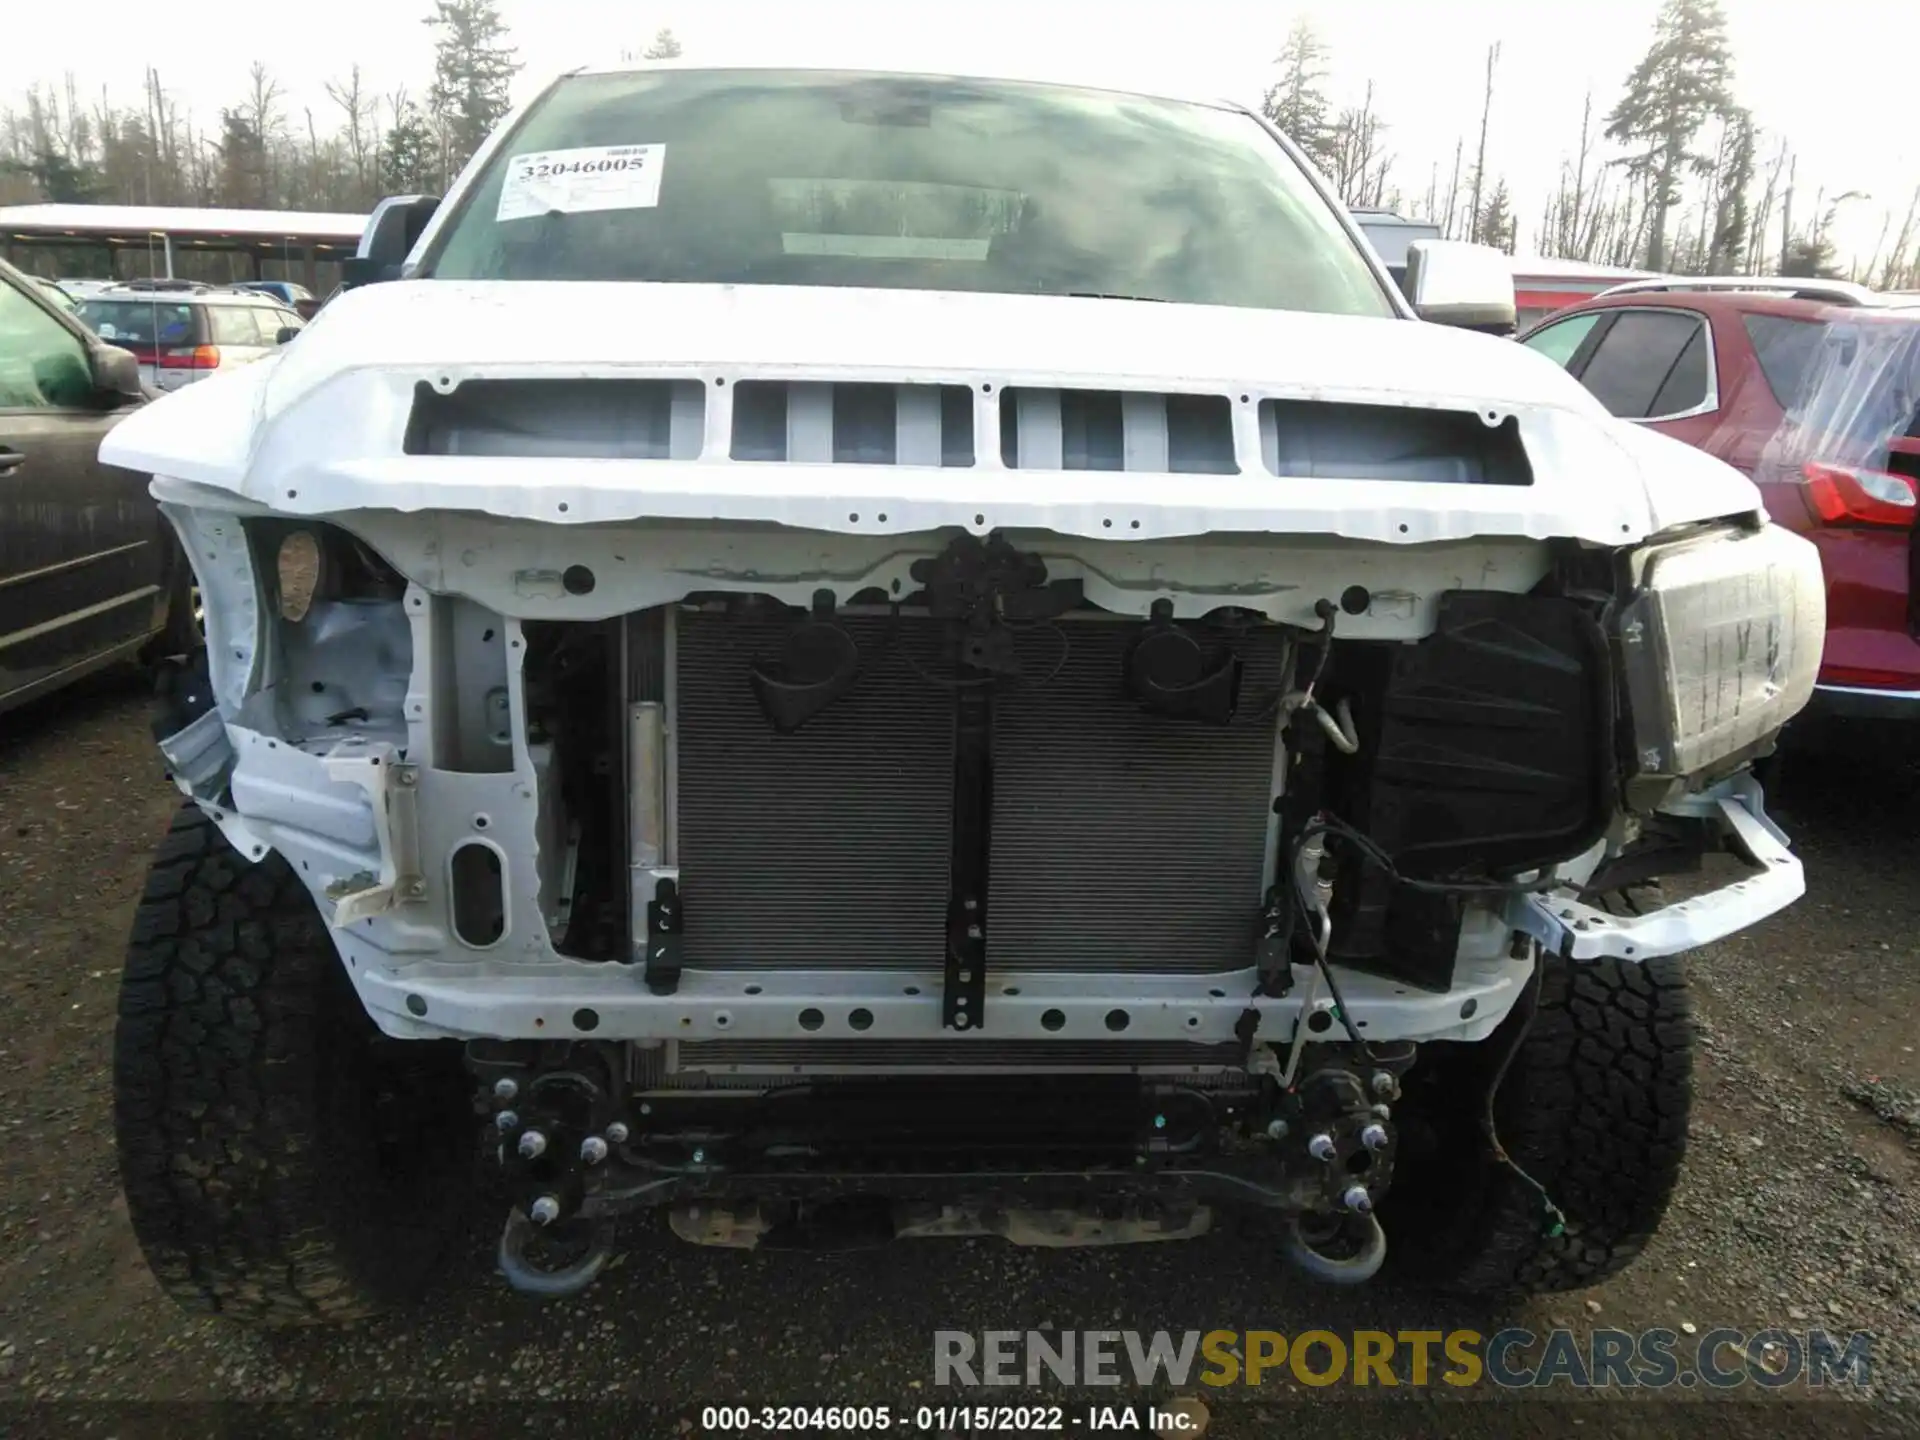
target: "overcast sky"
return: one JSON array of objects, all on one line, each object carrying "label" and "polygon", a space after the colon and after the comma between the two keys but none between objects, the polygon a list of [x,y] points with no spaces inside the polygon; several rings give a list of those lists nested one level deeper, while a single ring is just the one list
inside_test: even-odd
[{"label": "overcast sky", "polygon": [[[670,25],[692,61],[837,65],[1030,74],[1259,99],[1293,16],[1307,14],[1332,48],[1334,97],[1354,101],[1370,77],[1399,162],[1394,179],[1409,195],[1424,195],[1432,165],[1450,168],[1455,137],[1477,131],[1486,45],[1501,40],[1488,173],[1509,177],[1526,251],[1562,154],[1573,149],[1586,90],[1603,113],[1646,44],[1658,0],[1184,0],[674,0],[500,0],[525,66],[515,98],[572,64],[612,61]],[[329,0],[309,6],[261,6],[257,0],[198,0],[183,9],[141,0],[87,0],[72,23],[8,24],[0,82],[8,91],[73,72],[83,90],[137,102],[145,65],[157,65],[164,85],[209,118],[243,93],[248,64],[263,59],[285,85],[294,114],[309,104],[326,126],[325,82],[358,62],[372,88],[425,90],[433,58],[424,0]],[[1790,136],[1801,158],[1802,214],[1819,184],[1832,196],[1854,188],[1872,197],[1843,207],[1838,232],[1844,251],[1872,252],[1886,211],[1902,212],[1920,179],[1920,91],[1912,82],[1920,45],[1920,4],[1910,0],[1823,0],[1816,8],[1770,0],[1724,0],[1736,53],[1738,94],[1769,132]]]}]

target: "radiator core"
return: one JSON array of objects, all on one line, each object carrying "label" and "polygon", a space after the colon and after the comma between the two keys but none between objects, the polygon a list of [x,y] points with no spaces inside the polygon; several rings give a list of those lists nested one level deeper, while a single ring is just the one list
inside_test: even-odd
[{"label": "radiator core", "polygon": [[[758,708],[747,674],[752,660],[779,658],[788,622],[683,609],[676,619],[677,854],[686,913],[684,961],[695,968],[940,969],[952,849],[953,707],[941,623],[922,617],[840,617],[864,656],[856,685],[793,734],[777,734]],[[1286,656],[1283,632],[1262,628],[1233,641],[1245,668],[1240,718],[1220,728],[1146,714],[1125,691],[1122,660],[1137,623],[1075,616],[1020,632],[1023,684],[995,694],[987,965],[989,981],[1020,971],[1209,973],[1252,964],[1272,801],[1277,700]]]}]

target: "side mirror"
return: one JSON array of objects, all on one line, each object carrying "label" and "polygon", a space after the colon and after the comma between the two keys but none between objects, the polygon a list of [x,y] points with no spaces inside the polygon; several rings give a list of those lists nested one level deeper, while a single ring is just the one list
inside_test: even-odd
[{"label": "side mirror", "polygon": [[95,391],[104,398],[119,400],[144,400],[149,393],[142,379],[138,360],[129,350],[101,343],[89,347],[89,364]]},{"label": "side mirror", "polygon": [[290,326],[284,326],[277,331],[275,342],[277,346],[283,346],[295,338],[300,332],[298,328]]},{"label": "side mirror", "polygon": [[415,195],[390,197],[380,201],[367,220],[356,255],[342,263],[342,289],[399,279],[406,258],[438,207],[441,200],[436,196]]},{"label": "side mirror", "polygon": [[1499,249],[1460,241],[1422,240],[1413,242],[1408,249],[1405,291],[1420,319],[1441,324],[1505,334],[1517,328],[1516,301],[1510,257]]}]

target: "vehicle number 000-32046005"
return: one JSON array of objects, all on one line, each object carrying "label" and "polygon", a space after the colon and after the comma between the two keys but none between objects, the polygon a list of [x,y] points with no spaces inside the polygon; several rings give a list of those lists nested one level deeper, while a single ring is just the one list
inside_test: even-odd
[{"label": "vehicle number 000-32046005", "polygon": [[710,1434],[842,1431],[857,1436],[897,1430],[910,1433],[1057,1433],[1066,1429],[1063,1406],[917,1406],[913,1410],[883,1406],[706,1406],[701,1413],[701,1429]]}]

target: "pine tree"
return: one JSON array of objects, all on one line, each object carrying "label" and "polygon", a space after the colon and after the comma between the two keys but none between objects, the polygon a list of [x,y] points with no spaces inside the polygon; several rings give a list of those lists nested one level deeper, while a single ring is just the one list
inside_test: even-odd
[{"label": "pine tree", "polygon": [[1512,211],[1508,188],[1504,178],[1499,178],[1488,192],[1475,226],[1473,238],[1480,244],[1491,246],[1512,253],[1517,225]]},{"label": "pine tree", "polygon": [[427,193],[435,188],[437,147],[431,128],[417,106],[403,98],[395,104],[394,122],[382,142],[380,158],[380,189],[387,194]]},{"label": "pine tree", "polygon": [[265,208],[268,202],[267,157],[265,141],[250,115],[239,109],[222,109],[221,114],[221,138],[217,145],[219,155],[218,196],[221,204],[237,208]]},{"label": "pine tree", "polygon": [[1281,76],[1268,90],[1262,105],[1264,115],[1324,172],[1333,169],[1335,145],[1326,89],[1328,49],[1305,17],[1295,20],[1282,51],[1275,61]]},{"label": "pine tree", "polygon": [[1751,225],[1749,193],[1755,181],[1757,132],[1750,113],[1737,109],[1730,117],[1723,164],[1718,175],[1714,203],[1714,218],[1706,269],[1709,274],[1738,273],[1745,262],[1747,239]]},{"label": "pine tree", "polygon": [[1618,162],[1648,186],[1649,230],[1646,247],[1646,268],[1659,272],[1667,266],[1666,235],[1669,213],[1680,202],[1681,182],[1686,173],[1702,173],[1709,160],[1692,148],[1708,119],[1732,113],[1732,55],[1719,0],[1665,0],[1656,22],[1653,44],[1627,78],[1625,94],[1608,118],[1606,137],[1639,148]]},{"label": "pine tree", "polygon": [[649,60],[666,60],[680,58],[683,53],[682,46],[670,28],[662,28],[657,33],[652,43],[643,53],[642,58]]},{"label": "pine tree", "polygon": [[70,157],[49,146],[37,151],[29,160],[22,162],[0,162],[0,167],[27,176],[45,200],[61,203],[88,203],[100,199],[101,180],[89,167],[75,163]]},{"label": "pine tree", "polygon": [[1800,278],[1838,278],[1840,273],[1835,264],[1835,248],[1831,241],[1820,235],[1801,234],[1791,239],[1786,246],[1781,272],[1784,276]]},{"label": "pine tree", "polygon": [[435,76],[428,101],[445,146],[445,178],[464,165],[510,108],[509,83],[520,68],[494,0],[434,0],[434,13],[424,22],[436,31]]}]

